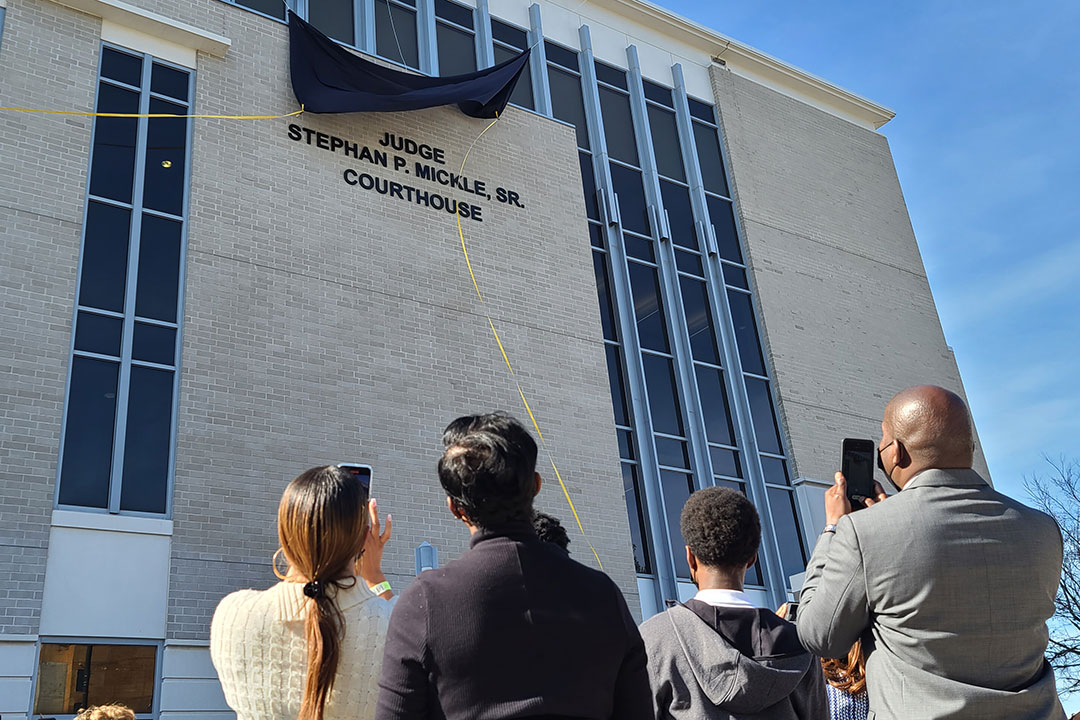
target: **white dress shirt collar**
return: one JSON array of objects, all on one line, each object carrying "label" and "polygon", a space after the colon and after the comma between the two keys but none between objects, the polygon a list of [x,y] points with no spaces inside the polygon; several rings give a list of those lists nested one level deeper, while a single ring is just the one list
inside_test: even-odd
[{"label": "white dress shirt collar", "polygon": [[704,589],[698,591],[694,598],[712,606],[756,608],[757,607],[745,592],[729,589]]}]

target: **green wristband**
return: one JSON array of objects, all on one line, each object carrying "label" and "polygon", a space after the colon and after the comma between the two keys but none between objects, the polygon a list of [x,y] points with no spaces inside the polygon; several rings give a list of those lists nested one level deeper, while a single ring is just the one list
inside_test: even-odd
[{"label": "green wristband", "polygon": [[391,586],[388,581],[384,581],[374,586],[372,586],[368,589],[375,595],[380,595],[391,590]]}]

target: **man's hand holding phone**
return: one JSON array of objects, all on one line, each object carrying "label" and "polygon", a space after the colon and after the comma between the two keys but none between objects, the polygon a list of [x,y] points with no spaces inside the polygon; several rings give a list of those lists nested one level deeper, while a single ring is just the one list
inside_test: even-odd
[{"label": "man's hand holding phone", "polygon": [[[839,523],[840,518],[853,511],[852,503],[848,496],[847,482],[842,472],[836,472],[834,478],[834,486],[825,492],[825,504],[826,524],[833,525]],[[862,498],[865,507],[869,507],[888,498],[879,482],[873,481],[873,497]]]}]

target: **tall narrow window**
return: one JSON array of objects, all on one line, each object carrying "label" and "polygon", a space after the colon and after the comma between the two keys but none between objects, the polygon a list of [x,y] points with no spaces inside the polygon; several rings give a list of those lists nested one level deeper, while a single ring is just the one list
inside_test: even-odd
[{"label": "tall narrow window", "polygon": [[[501,21],[493,18],[491,22],[495,63],[500,64],[517,56],[528,47],[528,35],[526,31]],[[510,99],[510,103],[532,110],[535,106],[531,78],[527,67],[520,77]]]},{"label": "tall narrow window", "polygon": [[[182,259],[184,243],[190,120],[185,118],[129,118],[99,117],[95,119],[69,385],[67,397],[58,494],[58,504],[120,512],[163,514],[168,512],[179,342]],[[103,45],[97,102],[97,112],[184,115],[189,113],[192,73],[147,56]]]},{"label": "tall narrow window", "polygon": [[419,54],[416,0],[375,0],[375,18],[376,52],[379,56],[414,69],[419,69]]},{"label": "tall narrow window", "polygon": [[328,36],[343,43],[350,45],[356,45],[354,14],[356,10],[353,0],[308,0],[308,22]]},{"label": "tall narrow window", "polygon": [[475,41],[474,14],[472,9],[448,0],[435,0],[436,36],[440,76],[451,76],[475,72],[477,68]]}]

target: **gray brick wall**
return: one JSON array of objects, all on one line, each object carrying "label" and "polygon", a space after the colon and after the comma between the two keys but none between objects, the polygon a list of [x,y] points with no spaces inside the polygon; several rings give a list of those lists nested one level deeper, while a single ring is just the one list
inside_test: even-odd
[{"label": "gray brick wall", "polygon": [[[288,122],[198,122],[195,131],[176,483],[169,637],[203,639],[216,601],[232,588],[270,585],[270,558],[277,545],[273,517],[286,481],[310,465],[341,460],[367,461],[375,467],[375,493],[384,512],[394,513],[395,537],[386,554],[387,571],[403,586],[413,574],[413,547],[424,539],[438,546],[443,564],[467,548],[467,530],[449,515],[434,471],[442,426],[458,414],[501,408],[527,419],[483,313],[491,314],[599,555],[635,607],[637,599],[574,142],[570,128],[512,108],[472,151],[465,175],[520,191],[526,208],[518,209],[481,199],[484,221],[462,220],[474,268],[488,304],[481,308],[467,274],[453,216],[344,184],[341,173],[349,167],[432,190],[447,189],[286,138]],[[196,112],[283,112],[296,108],[288,82],[285,26],[225,6],[223,33],[235,41],[225,60],[199,56]],[[396,115],[304,116],[299,124],[372,146],[387,130],[446,149],[447,167],[455,172],[465,151],[486,124],[449,108]],[[570,512],[545,459],[539,469],[548,482],[537,503],[570,523]],[[571,546],[581,562],[594,562],[578,535]]]},{"label": "gray brick wall", "polygon": [[[952,350],[947,346],[885,136],[857,126],[713,65],[712,76],[745,241],[781,411],[797,476],[829,480],[839,465],[841,439],[848,436],[880,438],[881,413],[890,397],[904,387],[922,383],[939,384],[964,394]],[[980,448],[975,466],[987,472]]]},{"label": "gray brick wall", "polygon": [[[0,634],[32,634],[38,631],[67,366],[91,122],[89,118],[0,113],[0,324],[0,515]],[[101,24],[90,17],[57,5],[29,0],[8,1],[4,35],[0,47],[0,95],[7,104],[50,109],[92,110]]]}]

